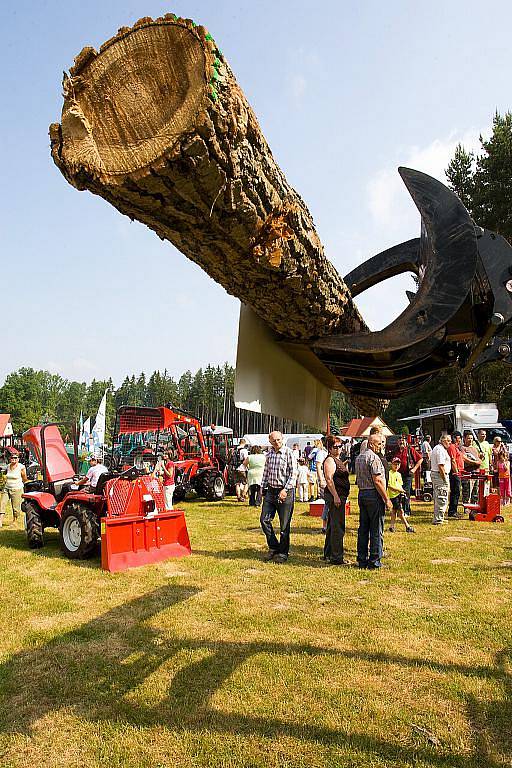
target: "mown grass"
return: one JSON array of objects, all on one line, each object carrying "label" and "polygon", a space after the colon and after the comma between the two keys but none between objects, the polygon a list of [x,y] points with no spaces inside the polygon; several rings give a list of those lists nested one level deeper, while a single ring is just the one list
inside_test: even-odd
[{"label": "mown grass", "polygon": [[[0,531],[1,610],[0,663],[0,763],[3,768],[23,766],[201,766],[312,766],[486,768],[512,765],[512,631],[511,626],[512,528],[509,511],[505,525],[452,521],[443,527],[431,527],[431,505],[414,505],[415,535],[386,534],[387,568],[377,573],[325,566],[320,559],[323,541],[317,519],[305,516],[306,505],[296,505],[290,562],[283,566],[261,562],[265,546],[255,511],[228,499],[224,504],[185,503],[194,555],[114,575],[100,571],[99,560],[74,564],[60,556],[57,535],[49,533],[47,546],[39,552],[27,550],[22,529],[5,528]],[[356,513],[348,517],[347,556],[355,560]]]}]

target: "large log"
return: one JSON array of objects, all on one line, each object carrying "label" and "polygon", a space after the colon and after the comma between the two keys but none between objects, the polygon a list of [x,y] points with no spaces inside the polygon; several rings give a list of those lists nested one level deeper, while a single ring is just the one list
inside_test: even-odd
[{"label": "large log", "polygon": [[341,277],[326,258],[309,210],[276,164],[254,114],[217,45],[205,28],[170,14],[156,20],[142,18],[131,28],[123,28],[97,51],[84,47],[64,81],[63,121],[50,127],[52,156],[70,184],[102,196],[124,214],[147,225],[200,266],[230,293],[252,307],[274,330],[289,339],[308,339],[336,332],[354,332],[366,328]]}]

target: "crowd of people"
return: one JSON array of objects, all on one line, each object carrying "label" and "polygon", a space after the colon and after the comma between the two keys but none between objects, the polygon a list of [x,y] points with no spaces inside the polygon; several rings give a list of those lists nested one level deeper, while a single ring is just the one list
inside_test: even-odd
[{"label": "crowd of people", "polygon": [[[476,441],[470,431],[442,434],[438,444],[432,448],[430,435],[426,435],[419,451],[403,435],[389,461],[386,457],[386,439],[379,427],[372,427],[368,439],[357,445],[336,435],[328,435],[325,439],[307,443],[302,451],[297,442],[290,448],[284,444],[283,436],[278,430],[269,434],[269,446],[265,453],[261,446],[249,446],[243,438],[234,453],[236,498],[240,503],[248,499],[250,506],[261,507],[260,523],[269,547],[264,559],[283,564],[289,557],[291,521],[296,498],[302,502],[323,499],[322,531],[325,535],[323,559],[334,565],[347,564],[344,554],[345,514],[350,488],[350,473],[355,473],[358,490],[359,523],[357,539],[357,563],[360,568],[378,569],[382,566],[384,523],[386,509],[390,514],[389,533],[395,533],[398,520],[408,534],[416,532],[410,521],[410,500],[414,478],[420,469],[425,483],[431,483],[434,506],[432,524],[441,526],[447,518],[459,518],[458,503],[476,503],[478,494],[478,481],[467,474],[482,469],[490,480],[486,492],[492,487],[499,493],[503,506],[512,502],[509,453],[499,436],[490,445],[485,430],[479,430]],[[16,447],[8,448],[8,467],[1,479],[0,498],[0,527],[9,506],[15,521],[20,516],[23,488],[28,476]],[[176,471],[173,452],[167,449],[150,472],[162,483],[166,509],[172,510]],[[77,484],[94,492],[100,476],[108,470],[99,457],[92,455],[88,472]],[[277,514],[279,521],[279,538],[272,524]]]},{"label": "crowd of people", "polygon": [[[435,448],[431,444],[431,437],[427,434],[419,450],[402,436],[390,461],[386,457],[386,440],[379,427],[372,427],[369,438],[360,444],[360,450],[353,463],[358,490],[359,523],[357,539],[357,564],[360,568],[377,569],[382,567],[384,524],[386,509],[390,514],[389,533],[395,533],[398,520],[411,535],[416,531],[410,521],[410,499],[415,477],[420,469],[426,484],[431,482],[434,502],[433,525],[442,525],[446,518],[460,518],[458,507],[461,497],[464,504],[476,498],[478,480],[466,476],[470,471],[485,470],[499,491],[503,505],[511,502],[510,463],[507,449],[497,437],[492,446],[487,442],[485,430],[480,430],[476,442],[470,432],[443,434]],[[237,499],[243,501],[248,487],[251,506],[262,505],[260,523],[268,545],[265,560],[284,564],[289,556],[291,521],[295,499],[306,501],[320,496],[324,502],[323,516],[325,539],[323,559],[334,565],[348,564],[344,557],[345,509],[350,490],[351,448],[341,437],[332,435],[301,452],[298,445],[287,447],[280,432],[272,432],[269,437],[270,449],[263,455],[261,448],[242,446],[241,462],[238,468]],[[279,538],[272,524],[277,514],[279,521]]]},{"label": "crowd of people", "polygon": [[458,506],[461,497],[463,504],[476,503],[478,496],[478,479],[467,477],[471,472],[482,471],[491,479],[485,482],[485,494],[492,488],[499,493],[502,506],[510,504],[512,497],[511,489],[509,452],[499,436],[495,437],[491,445],[487,440],[486,429],[480,429],[475,440],[471,431],[467,430],[463,435],[457,430],[450,435],[443,433],[438,444],[432,449],[428,435],[423,445],[424,471],[431,474],[434,500],[434,524],[442,524],[445,516],[454,518],[459,517]]}]

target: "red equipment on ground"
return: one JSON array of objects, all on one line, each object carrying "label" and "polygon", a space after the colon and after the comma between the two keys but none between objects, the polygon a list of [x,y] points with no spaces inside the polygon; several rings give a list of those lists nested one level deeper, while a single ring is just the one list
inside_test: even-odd
[{"label": "red equipment on ground", "polygon": [[[183,510],[166,511],[160,483],[145,471],[132,466],[122,471],[113,468],[100,476],[94,492],[88,493],[76,486],[76,473],[67,453],[57,424],[50,424],[29,429],[22,437],[41,466],[43,479],[26,484],[22,508],[25,512],[28,543],[31,548],[41,548],[44,543],[44,529],[50,527],[59,528],[62,552],[71,559],[85,559],[94,556],[101,534],[102,567],[112,571],[190,554],[190,544]],[[140,432],[148,430],[148,423],[140,419],[138,425]]]},{"label": "red equipment on ground", "polygon": [[[317,499],[316,501],[310,502],[309,506],[308,515],[316,517],[321,517],[322,515],[325,503],[323,499]],[[345,514],[350,515],[351,506],[348,499],[345,504]]]},{"label": "red equipment on ground", "polygon": [[460,476],[462,480],[475,480],[478,484],[478,499],[477,503],[463,503],[463,508],[468,511],[470,520],[492,522],[504,522],[504,518],[501,513],[500,502],[500,497],[498,493],[492,492],[485,496],[486,484],[492,480],[492,475],[482,472],[475,472],[473,473],[464,473]]},{"label": "red equipment on ground", "polygon": [[[116,422],[120,439],[114,443],[112,459],[113,464],[125,467],[139,461],[143,467],[145,460],[156,462],[158,451],[169,449],[173,452],[176,471],[176,486],[173,497],[177,502],[183,499],[190,490],[211,501],[219,501],[224,498],[225,490],[224,478],[217,461],[212,460],[199,421],[185,412],[167,406],[154,408],[124,406],[119,409]],[[123,436],[145,433],[146,447],[139,446],[138,453]]]}]

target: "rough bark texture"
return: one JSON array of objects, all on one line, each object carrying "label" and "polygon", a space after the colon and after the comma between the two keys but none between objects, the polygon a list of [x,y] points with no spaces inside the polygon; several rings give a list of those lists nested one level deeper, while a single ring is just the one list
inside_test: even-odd
[{"label": "rough bark texture", "polygon": [[61,123],[50,127],[53,159],[71,184],[104,197],[121,212],[146,224],[163,239],[167,239],[231,293],[252,307],[274,329],[288,338],[307,339],[337,331],[352,332],[365,328],[346,287],[332,264],[326,259],[311,216],[300,196],[292,189],[275,162],[254,115],[221,52],[204,28],[170,14],[158,20],[142,19],[131,29],[123,28],[97,52],[85,47],[64,82],[64,104]]},{"label": "rough bark texture", "polygon": [[[50,125],[52,157],[67,180],[77,188],[99,194],[125,215],[142,222],[173,244],[229,292],[253,308],[273,329],[287,338],[306,340],[336,332],[353,333],[366,328],[343,281],[325,255],[308,209],[275,162],[253,112],[210,33],[191,21],[169,14],[159,19],[142,18],[131,28],[123,28],[97,52],[88,46],[82,50],[64,81],[64,101],[61,124]],[[358,399],[357,406],[369,413],[376,411],[376,401]]]}]

